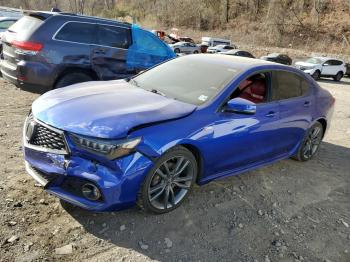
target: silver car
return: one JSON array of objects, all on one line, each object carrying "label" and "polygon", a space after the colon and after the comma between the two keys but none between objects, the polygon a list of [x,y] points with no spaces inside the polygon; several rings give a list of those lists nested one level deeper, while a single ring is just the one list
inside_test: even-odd
[{"label": "silver car", "polygon": [[174,44],[171,44],[170,46],[173,50],[176,53],[180,53],[193,54],[200,53],[201,51],[200,47],[193,43],[187,42],[178,42]]}]

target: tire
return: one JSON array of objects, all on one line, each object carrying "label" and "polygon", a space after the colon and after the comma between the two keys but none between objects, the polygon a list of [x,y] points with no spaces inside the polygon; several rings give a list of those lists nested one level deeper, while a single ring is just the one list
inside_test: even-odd
[{"label": "tire", "polygon": [[175,48],[174,51],[176,54],[180,53],[181,52],[179,48]]},{"label": "tire", "polygon": [[311,75],[314,80],[319,80],[320,78],[321,73],[319,72],[321,71],[317,70]]},{"label": "tire", "polygon": [[309,128],[302,142],[299,147],[297,152],[292,158],[299,161],[307,161],[313,158],[317,152],[319,148],[319,146],[322,140],[324,133],[323,125],[319,122],[316,122],[314,125]]},{"label": "tire", "polygon": [[198,54],[199,53],[196,49],[193,53],[194,54]]},{"label": "tire", "polygon": [[158,214],[166,213],[175,209],[183,203],[183,202],[188,196],[196,180],[198,169],[197,162],[193,154],[187,149],[181,146],[177,146],[169,150],[160,157],[157,160],[152,168],[148,173],[141,187],[137,197],[137,204],[141,209]]},{"label": "tire", "polygon": [[344,74],[340,71],[335,75],[337,76],[333,77],[334,81],[338,82],[342,79],[343,75]]},{"label": "tire", "polygon": [[56,84],[55,83],[54,89],[59,88],[83,82],[92,81],[93,79],[92,77],[84,73],[80,73],[76,72],[78,73],[73,73],[67,74],[60,78]]}]

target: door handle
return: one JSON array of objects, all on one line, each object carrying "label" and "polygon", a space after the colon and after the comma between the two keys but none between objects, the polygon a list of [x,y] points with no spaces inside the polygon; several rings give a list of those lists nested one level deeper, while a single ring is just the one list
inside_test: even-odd
[{"label": "door handle", "polygon": [[271,111],[264,116],[268,117],[273,117],[277,114],[273,111]]},{"label": "door handle", "polygon": [[309,101],[305,101],[304,103],[304,107],[309,107],[311,104],[311,102]]}]

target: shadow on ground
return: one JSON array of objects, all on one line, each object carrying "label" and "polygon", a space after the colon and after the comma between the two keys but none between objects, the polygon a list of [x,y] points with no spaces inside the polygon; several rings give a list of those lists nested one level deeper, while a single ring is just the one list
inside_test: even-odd
[{"label": "shadow on ground", "polygon": [[350,180],[348,175],[350,168],[350,148],[340,146],[324,142],[318,155],[311,161],[302,163],[291,160],[287,160],[237,176],[214,182],[202,187],[196,187],[187,201],[179,208],[169,214],[159,215],[147,214],[135,208],[129,210],[111,213],[101,213],[97,214],[64,205],[64,207],[88,232],[101,239],[107,240],[115,246],[131,249],[157,260],[164,261],[253,261],[257,259],[261,262],[267,254],[274,261],[294,261],[295,253],[301,255],[309,261],[322,261],[326,258],[336,261],[349,261],[350,257],[343,252],[348,243],[339,232],[345,229],[337,221],[333,214],[350,216],[349,197]]}]

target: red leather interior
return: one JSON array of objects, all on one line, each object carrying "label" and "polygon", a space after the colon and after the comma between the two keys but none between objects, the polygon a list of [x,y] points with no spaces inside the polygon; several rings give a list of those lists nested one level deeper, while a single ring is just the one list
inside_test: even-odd
[{"label": "red leather interior", "polygon": [[263,80],[254,80],[254,81],[251,85],[244,89],[240,96],[239,97],[250,101],[256,103],[260,103],[264,102],[266,93],[266,88],[265,81]]}]

